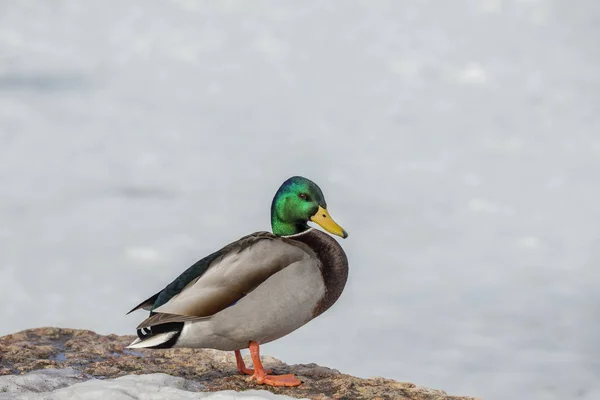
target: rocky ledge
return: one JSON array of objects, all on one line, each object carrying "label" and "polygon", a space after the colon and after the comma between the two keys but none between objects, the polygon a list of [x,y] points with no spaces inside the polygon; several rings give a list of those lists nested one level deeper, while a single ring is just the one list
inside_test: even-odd
[{"label": "rocky ledge", "polygon": [[[10,393],[43,392],[73,386],[90,380],[95,386],[93,390],[100,390],[98,385],[116,378],[113,382],[128,383],[135,382],[134,388],[148,387],[155,383],[157,391],[170,380],[177,390],[196,392],[267,390],[273,393],[297,398],[324,399],[399,399],[422,400],[465,400],[474,398],[451,396],[442,391],[423,388],[412,384],[382,378],[360,379],[316,364],[300,365],[288,365],[270,356],[263,356],[264,365],[278,374],[293,373],[304,382],[301,386],[294,388],[275,388],[248,382],[245,377],[237,373],[233,353],[207,349],[180,349],[131,351],[124,348],[135,338],[131,336],[101,335],[85,330],[50,328],[38,328],[0,337],[0,400]],[[27,382],[45,382],[46,387],[26,389]],[[180,395],[170,397],[165,391],[160,398],[185,398]],[[41,375],[43,379],[37,380],[28,377]],[[25,398],[38,399],[33,395]],[[65,399],[73,396],[66,393]],[[137,378],[132,375],[144,375]],[[247,365],[252,363],[246,359]]]}]

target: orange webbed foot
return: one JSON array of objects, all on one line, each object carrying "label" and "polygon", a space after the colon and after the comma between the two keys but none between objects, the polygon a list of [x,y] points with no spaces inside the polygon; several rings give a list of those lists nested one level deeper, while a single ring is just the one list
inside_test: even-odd
[{"label": "orange webbed foot", "polygon": [[[248,375],[254,375],[255,372],[254,369],[250,368],[247,368],[243,371],[239,371],[243,374]],[[265,372],[267,374],[272,374],[273,371],[268,369],[266,369]]]},{"label": "orange webbed foot", "polygon": [[[257,384],[264,384],[269,386],[284,387],[292,387],[300,385],[302,382],[292,374],[280,375],[270,375],[271,371],[264,370],[260,359],[259,348],[259,344],[252,341],[249,344],[250,353],[255,367],[254,372],[247,380],[250,381],[256,380]],[[236,352],[236,359],[238,362],[238,369],[240,366],[241,355],[240,352]]]},{"label": "orange webbed foot", "polygon": [[256,374],[254,374],[248,378],[248,381],[256,380],[257,384],[264,384],[269,386],[282,387],[292,387],[300,385],[302,382],[298,379],[292,374],[280,375],[264,375],[260,376]]},{"label": "orange webbed foot", "polygon": [[241,374],[248,375],[252,375],[254,374],[254,370],[249,368],[243,367],[245,368],[238,368],[238,370]]},{"label": "orange webbed foot", "polygon": [[[254,369],[245,367],[242,369],[238,369],[239,372],[246,375],[254,375],[255,371]],[[266,369],[264,370],[266,374],[272,374],[272,370]]]}]

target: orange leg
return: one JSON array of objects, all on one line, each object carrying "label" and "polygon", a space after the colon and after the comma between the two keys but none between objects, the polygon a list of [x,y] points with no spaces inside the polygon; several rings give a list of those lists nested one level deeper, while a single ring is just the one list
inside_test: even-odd
[{"label": "orange leg", "polygon": [[235,354],[237,367],[239,372],[243,374],[249,375],[253,375],[254,374],[254,370],[246,367],[240,351],[241,350],[235,350]]},{"label": "orange leg", "polygon": [[[248,368],[246,367],[240,351],[241,350],[235,350],[236,363],[237,365],[238,370],[241,374],[252,375],[254,374],[254,369]],[[264,371],[268,374],[269,374],[273,371],[267,370]]]},{"label": "orange leg", "polygon": [[[249,345],[250,353],[255,367],[253,375],[247,379],[250,381],[256,380],[258,384],[265,384],[271,386],[284,386],[291,387],[300,385],[301,381],[295,378],[293,374],[281,375],[268,375],[264,369],[261,362],[258,343],[251,341]],[[236,358],[237,360],[237,353]]]}]

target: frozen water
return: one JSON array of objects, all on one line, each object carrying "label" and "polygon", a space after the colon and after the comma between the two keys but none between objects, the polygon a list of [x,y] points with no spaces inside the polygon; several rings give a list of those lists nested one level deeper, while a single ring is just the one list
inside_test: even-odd
[{"label": "frozen water", "polygon": [[19,0],[0,1],[0,334],[43,325],[93,329],[101,333],[131,333],[143,315],[124,315],[132,306],[156,292],[198,258],[250,232],[268,228],[270,198],[282,180],[297,173],[313,179],[324,189],[331,213],[351,234],[343,243],[351,262],[351,275],[343,298],[328,313],[291,335],[263,349],[289,363],[314,362],[360,376],[381,375],[462,394],[505,399],[593,398],[600,389],[600,207],[600,46],[600,7],[597,1],[524,0],[390,1],[131,1]]}]

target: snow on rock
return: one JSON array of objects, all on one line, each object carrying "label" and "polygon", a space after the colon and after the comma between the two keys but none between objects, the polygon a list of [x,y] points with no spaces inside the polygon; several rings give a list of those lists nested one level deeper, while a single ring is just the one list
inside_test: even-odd
[{"label": "snow on rock", "polygon": [[128,375],[113,379],[96,379],[70,368],[64,369],[54,369],[38,370],[22,375],[0,376],[0,400],[59,400],[66,399],[99,400],[109,399],[114,400],[129,400],[133,399],[146,400],[167,400],[200,399],[223,400],[243,399],[248,400],[293,399],[289,396],[277,395],[263,390],[251,390],[243,392],[226,391],[197,393],[207,389],[201,383],[160,373],[141,375]]}]

